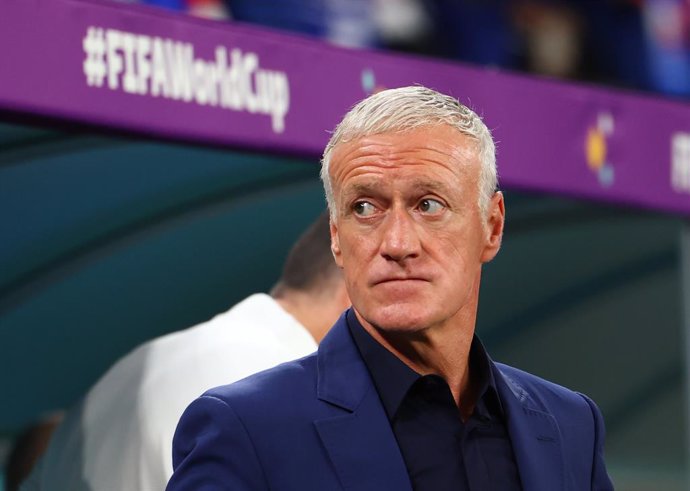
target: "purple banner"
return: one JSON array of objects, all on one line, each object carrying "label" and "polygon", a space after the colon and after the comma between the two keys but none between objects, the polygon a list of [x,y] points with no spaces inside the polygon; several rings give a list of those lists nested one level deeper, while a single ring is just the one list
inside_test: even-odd
[{"label": "purple banner", "polygon": [[48,116],[157,136],[291,154],[319,156],[334,125],[351,105],[375,89],[419,83],[456,96],[484,116],[498,143],[498,160],[502,185],[620,203],[690,215],[690,108],[687,104],[410,57],[342,49],[308,39],[241,25],[201,20],[148,8],[87,0],[4,0],[0,17],[0,109]]}]

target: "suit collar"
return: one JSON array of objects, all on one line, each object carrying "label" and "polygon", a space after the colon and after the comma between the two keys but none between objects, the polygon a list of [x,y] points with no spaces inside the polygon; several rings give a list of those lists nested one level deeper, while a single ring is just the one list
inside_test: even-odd
[{"label": "suit collar", "polygon": [[[387,417],[367,369],[350,334],[344,313],[321,343],[318,350],[317,398],[345,410],[334,417],[315,421],[317,430],[345,489],[370,490],[383,489],[412,490],[406,468]],[[564,489],[564,468],[562,443],[558,426],[555,419],[541,403],[503,367],[489,361],[504,412],[523,488],[532,491],[559,491]]]},{"label": "suit collar", "polygon": [[531,395],[529,391],[508,374],[501,366],[491,362],[500,398],[504,409],[509,433],[519,471],[523,489],[533,491],[558,491],[564,489],[565,483],[563,452],[559,429],[555,418]]},{"label": "suit collar", "polygon": [[368,369],[375,387],[380,398],[389,420],[393,422],[400,405],[410,389],[421,376],[371,336],[361,324],[351,308],[346,315],[347,325],[351,335],[361,357]]},{"label": "suit collar", "polygon": [[318,349],[317,364],[318,373],[317,380],[317,397],[321,400],[335,405],[349,411],[354,411],[358,406],[366,393],[372,386],[371,378],[351,337],[347,324],[346,316],[349,308],[340,317],[320,344]]},{"label": "suit collar", "polygon": [[343,410],[335,412],[333,417],[316,420],[314,424],[336,472],[344,489],[362,491],[378,491],[382,489],[393,489],[403,491],[412,491],[406,468],[387,417],[366,367],[352,339],[343,314],[319,346],[317,360],[318,373],[317,380],[317,398]]},{"label": "suit collar", "polygon": [[[400,406],[406,398],[413,385],[423,376],[411,368],[371,336],[358,320],[352,308],[346,314],[347,326],[360,355],[367,367],[390,421],[394,420]],[[490,359],[482,343],[478,337],[474,335],[469,354],[469,369],[473,382],[478,389],[478,397],[476,402],[475,411],[480,418],[488,418],[499,417],[503,420],[503,411],[496,387],[494,374],[491,368]]]}]

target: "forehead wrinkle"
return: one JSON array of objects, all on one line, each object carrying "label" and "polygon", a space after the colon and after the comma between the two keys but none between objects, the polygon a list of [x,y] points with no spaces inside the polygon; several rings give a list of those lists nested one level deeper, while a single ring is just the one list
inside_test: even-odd
[{"label": "forehead wrinkle", "polygon": [[355,183],[347,185],[343,188],[342,197],[347,200],[360,196],[370,196],[380,194],[382,186],[381,181],[370,180],[369,182]]},{"label": "forehead wrinkle", "polygon": [[365,152],[379,153],[386,158],[394,158],[397,153],[402,157],[407,153],[422,151],[426,151],[441,155],[443,160],[447,160],[448,157],[455,158],[464,163],[470,161],[479,156],[479,143],[475,138],[455,130],[450,138],[438,138],[434,127],[418,128],[419,133],[425,133],[430,137],[421,144],[415,142],[407,145],[376,139],[377,136],[386,136],[386,134],[378,135],[372,135],[374,138],[366,137],[350,142],[358,146],[360,151]]},{"label": "forehead wrinkle", "polygon": [[418,178],[414,178],[411,183],[414,187],[424,191],[430,191],[439,193],[444,194],[450,190],[447,183],[440,181],[429,179]]},{"label": "forehead wrinkle", "polygon": [[[381,165],[388,167],[395,167],[399,165],[412,165],[439,164],[450,167],[454,165],[453,161],[458,160],[462,161],[467,160],[464,152],[453,149],[448,151],[430,146],[425,146],[420,147],[399,149],[391,146],[386,148],[385,151],[362,152],[364,155],[357,156],[356,160],[363,160],[365,164]],[[422,156],[419,152],[423,152]]]},{"label": "forehead wrinkle", "polygon": [[[334,148],[332,164],[329,172],[335,189],[339,188],[343,191],[342,185],[352,179],[358,179],[364,175],[370,175],[374,182],[376,177],[386,180],[387,169],[394,170],[405,167],[420,168],[429,168],[436,178],[429,176],[429,180],[439,180],[441,167],[452,172],[454,179],[473,181],[475,165],[479,172],[480,163],[475,141],[460,133],[454,134],[452,139],[440,139],[429,131],[425,131],[429,137],[422,140],[401,142],[388,140],[386,134],[368,136],[342,143]],[[431,190],[450,191],[448,185],[444,187],[436,185]],[[367,190],[359,187],[358,192],[374,191],[381,186],[376,186]],[[430,184],[423,182],[418,185]],[[345,195],[341,192],[341,198]]]},{"label": "forehead wrinkle", "polygon": [[[397,178],[396,181],[404,183],[406,188],[424,193],[431,192],[446,196],[451,192],[447,182],[423,177],[412,177],[410,178]],[[343,197],[346,199],[359,196],[373,196],[380,195],[384,189],[389,187],[387,181],[368,179],[367,181],[354,183],[347,185],[343,190]]]},{"label": "forehead wrinkle", "polygon": [[422,159],[431,162],[453,165],[449,161],[455,160],[463,164],[470,163],[478,154],[478,143],[472,138],[455,130],[451,139],[437,138],[435,127],[417,129],[411,133],[419,132],[428,134],[429,138],[422,142],[408,142],[401,144],[395,141],[389,141],[386,137],[400,135],[396,132],[370,135],[342,142],[334,148],[333,155],[340,157],[332,160],[351,161],[362,161],[386,165],[383,161],[396,162],[406,159],[410,153],[428,152],[441,158],[433,158]]},{"label": "forehead wrinkle", "polygon": [[[375,165],[392,166],[389,164],[399,164],[432,163],[453,166],[455,161],[462,164],[470,163],[476,155],[476,145],[463,138],[462,142],[441,142],[441,146],[431,144],[426,142],[420,145],[414,144],[407,147],[396,143],[385,141],[372,141],[364,137],[364,138],[345,143],[346,151],[342,158],[351,162],[359,162],[363,165],[371,164]],[[421,152],[428,154],[423,156],[417,155]]]}]

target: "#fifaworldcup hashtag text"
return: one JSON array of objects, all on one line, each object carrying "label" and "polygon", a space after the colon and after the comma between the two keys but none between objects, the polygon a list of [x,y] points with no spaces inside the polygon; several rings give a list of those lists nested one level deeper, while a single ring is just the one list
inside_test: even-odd
[{"label": "#fifaworldcup hashtag text", "polygon": [[288,78],[285,72],[265,69],[260,66],[258,54],[250,52],[243,53],[239,48],[232,49],[229,58],[226,47],[216,46],[214,60],[206,60],[194,57],[194,45],[188,43],[92,26],[88,28],[83,41],[83,48],[86,56],[82,65],[87,85],[94,87],[103,87],[104,83],[111,90],[121,90],[130,94],[158,97],[217,107],[230,110],[269,115],[274,133],[283,133],[285,126],[285,117],[289,109],[290,98]]}]

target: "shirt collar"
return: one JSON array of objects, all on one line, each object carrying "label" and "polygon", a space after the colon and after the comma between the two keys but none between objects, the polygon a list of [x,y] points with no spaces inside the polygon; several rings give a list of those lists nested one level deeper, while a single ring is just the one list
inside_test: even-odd
[{"label": "shirt collar", "polygon": [[[392,421],[400,405],[410,389],[422,376],[408,366],[374,339],[364,328],[356,317],[354,309],[350,308],[346,315],[347,324],[354,341],[369,371],[388,417]],[[481,417],[489,417],[493,414],[503,417],[503,411],[499,397],[489,357],[479,338],[475,335],[471,344],[469,359],[471,373],[478,378],[479,386],[479,396],[475,411]]]}]

